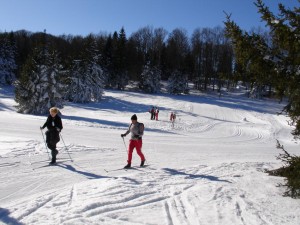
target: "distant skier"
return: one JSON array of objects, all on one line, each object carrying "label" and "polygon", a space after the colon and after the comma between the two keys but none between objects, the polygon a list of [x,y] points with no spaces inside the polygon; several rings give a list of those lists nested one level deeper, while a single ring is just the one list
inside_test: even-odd
[{"label": "distant skier", "polygon": [[173,117],[174,113],[172,112],[171,112],[170,116],[170,120],[172,123],[174,118]]},{"label": "distant skier", "polygon": [[174,112],[173,114],[173,124],[175,122],[176,118],[176,114]]},{"label": "distant skier", "polygon": [[149,110],[149,111],[151,115],[151,118],[149,119],[154,120],[155,118],[155,110],[153,106],[151,110]]},{"label": "distant skier", "polygon": [[137,117],[135,113],[131,118],[132,123],[130,125],[127,131],[123,134],[121,134],[121,137],[124,138],[127,134],[131,133],[131,138],[129,142],[128,152],[128,156],[127,165],[123,168],[131,168],[132,154],[135,147],[137,152],[141,160],[141,162],[140,166],[143,167],[145,162],[145,158],[142,152],[142,137],[144,133],[144,124],[137,121]]},{"label": "distant skier", "polygon": [[56,144],[60,141],[59,132],[63,129],[62,122],[61,118],[58,115],[59,110],[55,107],[53,107],[49,109],[50,114],[45,123],[42,127],[40,127],[41,130],[47,127],[48,130],[46,132],[46,142],[48,147],[51,151],[52,159],[50,163],[51,164],[55,164],[56,162],[56,156],[58,153],[57,149],[56,148]]},{"label": "distant skier", "polygon": [[156,107],[155,112],[155,116],[157,122],[158,119],[159,109]]},{"label": "distant skier", "polygon": [[173,112],[171,112],[170,116],[170,120],[172,124],[172,127],[174,127],[175,120],[176,118],[176,114]]}]

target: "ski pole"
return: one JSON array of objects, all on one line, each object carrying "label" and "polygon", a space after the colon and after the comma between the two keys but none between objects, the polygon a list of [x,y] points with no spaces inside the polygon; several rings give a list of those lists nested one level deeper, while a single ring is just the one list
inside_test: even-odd
[{"label": "ski pole", "polygon": [[125,149],[128,155],[128,152],[127,147],[125,142],[124,137],[122,137],[125,148]]},{"label": "ski pole", "polygon": [[63,138],[61,134],[62,133],[59,133],[62,140],[64,144],[66,152],[67,152],[69,157],[72,162],[73,162],[73,159],[72,159],[68,150],[65,143]]},{"label": "ski pole", "polygon": [[48,148],[46,144],[46,139],[45,141],[44,135],[41,129],[40,130],[42,134],[45,145],[49,159],[51,159],[50,155],[49,154]]}]

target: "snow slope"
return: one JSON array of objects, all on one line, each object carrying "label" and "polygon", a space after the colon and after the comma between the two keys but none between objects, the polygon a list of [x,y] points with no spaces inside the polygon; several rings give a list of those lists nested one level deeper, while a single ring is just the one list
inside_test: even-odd
[{"label": "snow slope", "polygon": [[[230,95],[220,98],[211,95],[191,96],[150,95],[134,92],[105,91],[104,100],[96,104],[69,104],[61,110],[64,128],[62,132],[63,140],[58,144],[59,152],[57,166],[50,166],[42,134],[39,128],[46,120],[46,116],[21,115],[16,112],[12,89],[0,88],[0,224],[61,224],[65,225],[88,224],[136,225],[140,224],[159,225],[241,224],[257,225],[261,224],[296,225],[300,224],[300,201],[282,196],[285,189],[276,185],[283,182],[283,178],[268,176],[263,170],[276,168],[282,165],[275,159],[279,152],[275,147],[277,138],[290,153],[299,154],[299,143],[295,142],[290,133],[292,129],[287,123],[287,117],[275,115],[284,106],[275,102],[255,100]],[[126,152],[125,145],[128,145],[128,136],[123,143],[120,134],[125,132],[134,113],[146,127],[143,143],[143,151],[147,160],[145,168],[138,168],[140,160],[135,152],[133,158],[133,169],[127,170],[122,169],[126,162]],[[148,111],[152,105],[160,107],[159,121],[151,121]],[[177,112],[177,120],[173,127],[168,118],[171,111]]]}]

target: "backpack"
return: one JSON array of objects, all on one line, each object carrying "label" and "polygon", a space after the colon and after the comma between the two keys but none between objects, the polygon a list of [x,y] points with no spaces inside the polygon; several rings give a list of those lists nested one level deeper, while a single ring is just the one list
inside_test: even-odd
[{"label": "backpack", "polygon": [[142,134],[144,133],[144,124],[139,122],[138,121],[138,125],[139,133]]}]

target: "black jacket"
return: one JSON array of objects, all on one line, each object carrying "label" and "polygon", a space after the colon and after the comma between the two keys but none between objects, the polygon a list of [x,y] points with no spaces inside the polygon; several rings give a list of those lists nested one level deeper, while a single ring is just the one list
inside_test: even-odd
[{"label": "black jacket", "polygon": [[51,115],[49,115],[45,123],[42,127],[44,129],[46,126],[49,131],[56,130],[57,130],[58,127],[60,131],[61,130],[63,129],[62,122],[61,118],[57,115],[53,118]]}]

